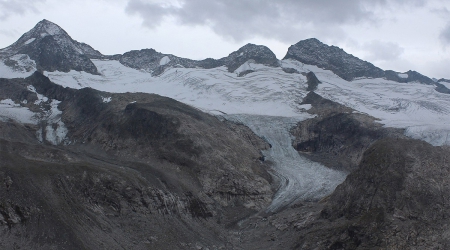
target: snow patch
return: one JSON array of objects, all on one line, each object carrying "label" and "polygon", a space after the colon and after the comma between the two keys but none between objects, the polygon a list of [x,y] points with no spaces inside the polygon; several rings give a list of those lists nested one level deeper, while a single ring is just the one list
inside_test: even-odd
[{"label": "snow patch", "polygon": [[37,122],[35,118],[35,113],[34,113],[27,108],[25,107],[21,107],[20,104],[16,104],[13,100],[10,99],[0,100],[0,120],[2,121],[15,120],[16,122],[30,124],[37,124]]},{"label": "snow patch", "polygon": [[271,67],[266,66],[262,64],[258,64],[252,59],[244,63],[238,68],[233,72],[238,75],[243,72],[251,70],[252,71],[269,70]]},{"label": "snow patch", "polygon": [[60,29],[57,25],[53,24],[48,24],[45,26],[45,30],[48,34],[52,35],[52,36],[61,34],[62,32],[61,27]]},{"label": "snow patch", "polygon": [[30,59],[28,55],[22,54],[18,54],[2,61],[0,60],[0,78],[6,78],[10,79],[15,78],[25,78],[33,74],[36,70],[36,65],[35,61]]},{"label": "snow patch", "polygon": [[163,66],[167,64],[171,61],[169,57],[167,56],[163,56],[165,57],[161,58],[160,63],[159,62],[160,66]]},{"label": "snow patch", "polygon": [[450,82],[443,81],[439,82],[437,82],[443,85],[447,88],[450,89]]},{"label": "snow patch", "polygon": [[[45,130],[45,137],[46,141],[47,141],[53,145],[58,145],[65,141],[68,131],[64,123],[60,120],[59,120],[54,123],[47,125],[46,129]],[[39,135],[37,135],[38,137],[39,139]]]},{"label": "snow patch", "polygon": [[401,78],[405,79],[409,77],[407,73],[398,73],[398,76]]},{"label": "snow patch", "polygon": [[[47,125],[45,128],[45,140],[54,145],[57,145],[63,143],[68,143],[66,137],[68,130],[64,124],[61,119],[62,111],[59,110],[57,106],[59,105],[60,101],[52,99],[51,105],[51,109],[47,111],[42,120],[46,121]],[[39,138],[39,130],[37,133],[38,140]]]},{"label": "snow patch", "polygon": [[111,102],[112,98],[111,100],[111,97],[102,97],[102,99],[104,103],[108,103]]},{"label": "snow patch", "polygon": [[48,101],[48,98],[43,95],[38,93],[34,87],[35,86],[29,85],[28,84],[27,89],[30,91],[36,94],[38,98],[39,99],[34,102],[35,105],[40,105],[43,101],[44,103]]},{"label": "snow patch", "polygon": [[34,42],[36,38],[32,38],[28,40],[23,44],[27,45],[33,42],[33,40]]}]

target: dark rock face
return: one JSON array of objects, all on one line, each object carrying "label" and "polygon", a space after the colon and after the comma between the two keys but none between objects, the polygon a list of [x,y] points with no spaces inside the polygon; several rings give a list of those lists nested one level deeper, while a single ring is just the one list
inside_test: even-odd
[{"label": "dark rock face", "polygon": [[131,68],[140,69],[148,71],[152,73],[152,75],[157,76],[164,72],[165,69],[169,67],[173,67],[194,68],[198,67],[207,69],[222,66],[222,64],[217,60],[209,58],[199,61],[183,58],[177,57],[173,55],[167,54],[163,54],[152,49],[143,49],[143,50],[127,52],[120,56],[119,61],[124,65]]},{"label": "dark rock face", "polygon": [[371,247],[423,249],[440,248],[444,249],[450,247],[450,240],[446,237],[436,236],[444,233],[448,233],[449,205],[446,201],[450,198],[449,187],[444,184],[450,174],[447,160],[448,148],[434,147],[424,142],[412,140],[394,139],[384,139],[377,142],[371,147],[365,153],[359,169],[348,176],[347,180],[335,190],[321,216],[336,224],[341,219],[345,220],[346,229],[340,237],[334,237],[330,238],[331,245],[343,245],[342,249],[370,248]]},{"label": "dark rock face", "polygon": [[350,172],[357,169],[364,153],[373,143],[382,138],[389,137],[404,137],[400,129],[383,128],[382,124],[376,123],[374,118],[360,113],[353,113],[353,110],[332,101],[325,99],[311,91],[305,98],[302,104],[311,104],[312,108],[308,111],[317,117],[298,123],[291,131],[295,138],[293,141],[294,148],[308,158],[314,161],[320,162],[329,167]]},{"label": "dark rock face", "polygon": [[255,63],[266,65],[266,66],[277,67],[279,66],[279,62],[274,53],[270,49],[265,46],[261,45],[248,44],[235,51],[228,55],[230,56],[220,59],[227,67],[229,72],[234,72],[236,69],[249,60],[254,60]]},{"label": "dark rock face", "polygon": [[306,75],[307,79],[307,83],[308,87],[307,86],[307,91],[312,91],[316,90],[319,83],[321,83],[317,77],[313,72],[308,72]]},{"label": "dark rock face", "polygon": [[389,70],[385,71],[385,78],[389,80],[393,80],[394,81],[407,83],[408,82],[419,82],[425,84],[432,85],[436,83],[431,79],[415,71],[410,71],[403,73],[408,75],[408,77],[404,78],[400,77],[398,72],[392,71],[393,70]]},{"label": "dark rock face", "polygon": [[290,46],[284,59],[293,59],[306,64],[315,65],[322,68],[333,71],[337,75],[346,80],[352,80],[358,77],[371,77],[375,78],[384,76],[384,71],[368,62],[362,60],[352,55],[348,54],[343,50],[334,46],[329,46],[320,42],[319,40],[313,38],[298,42],[297,44]]},{"label": "dark rock face", "polygon": [[236,69],[249,60],[252,60],[256,63],[263,64],[269,66],[276,67],[280,65],[274,53],[264,46],[251,44],[247,44],[238,50],[232,53],[227,57],[216,59],[209,58],[199,61],[178,57],[168,54],[163,54],[152,49],[145,49],[137,51],[132,51],[124,53],[119,60],[123,65],[137,69],[142,69],[150,72],[155,76],[162,74],[164,70],[170,67],[197,68],[195,67],[207,69],[223,66],[227,67],[229,72],[234,72]]},{"label": "dark rock face", "polygon": [[75,41],[61,28],[57,25],[47,20],[42,20],[31,30],[23,35],[12,45],[0,51],[0,57],[5,60],[14,55],[19,54],[26,54],[36,62],[37,70],[42,71],[57,71],[67,72],[71,70],[84,71],[93,74],[99,74],[96,67],[90,60],[90,58],[103,58],[102,54],[86,44]]}]

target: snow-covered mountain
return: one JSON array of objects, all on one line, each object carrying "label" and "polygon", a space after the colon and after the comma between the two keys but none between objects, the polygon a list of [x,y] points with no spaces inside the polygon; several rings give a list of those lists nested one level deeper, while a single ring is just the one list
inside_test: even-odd
[{"label": "snow-covered mountain", "polygon": [[[204,218],[212,217],[232,221],[227,213],[235,215],[247,209],[264,213],[277,213],[294,204],[305,202],[315,202],[335,193],[335,188],[342,183],[348,185],[346,178],[366,185],[365,178],[359,179],[358,168],[365,159],[367,149],[381,139],[402,140],[399,144],[418,143],[404,138],[419,139],[435,146],[450,145],[450,80],[433,80],[412,70],[404,73],[381,69],[334,46],[329,46],[316,39],[308,39],[291,46],[284,59],[280,60],[266,46],[248,44],[221,59],[192,60],[158,52],[153,49],[136,50],[113,56],[104,55],[88,45],[74,40],[56,24],[43,20],[12,45],[0,51],[0,128],[13,133],[0,133],[0,139],[23,143],[36,140],[35,144],[53,147],[70,155],[74,152],[94,162],[111,152],[121,161],[134,161],[157,166],[158,170],[147,174],[153,186],[167,190],[154,196],[152,206],[164,201],[159,212],[169,214],[191,209]],[[178,175],[189,179],[189,183],[175,184],[166,181],[176,180]],[[258,165],[271,163],[270,179]],[[98,204],[93,206],[93,212],[103,213]],[[26,135],[19,136],[17,131],[26,131]],[[237,223],[241,217],[237,216],[232,223]],[[346,194],[338,193],[332,197],[340,197]],[[340,202],[333,200],[333,207]]]}]

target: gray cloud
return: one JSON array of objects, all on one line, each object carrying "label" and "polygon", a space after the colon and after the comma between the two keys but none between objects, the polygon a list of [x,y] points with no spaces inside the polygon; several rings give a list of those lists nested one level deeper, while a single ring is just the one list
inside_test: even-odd
[{"label": "gray cloud", "polygon": [[364,47],[369,54],[367,57],[368,60],[379,61],[393,61],[398,59],[404,52],[404,48],[395,43],[389,42],[384,42],[376,40],[366,44],[365,45]]},{"label": "gray cloud", "polygon": [[450,45],[450,21],[446,26],[441,32],[439,37],[444,44],[445,46]]},{"label": "gray cloud", "polygon": [[129,0],[126,10],[130,15],[138,15],[142,17],[144,25],[150,28],[157,27],[166,17],[175,18],[180,25],[198,26],[209,26],[219,35],[239,41],[257,36],[271,38],[288,42],[296,42],[299,37],[305,38],[332,32],[332,35],[341,36],[345,33],[341,30],[336,31],[342,24],[351,24],[357,22],[374,22],[378,21],[373,9],[378,7],[387,8],[393,8],[399,5],[420,6],[424,4],[424,0],[343,0],[339,1],[319,0],[312,1],[308,0],[241,0],[237,1],[223,0],[180,0],[175,4],[159,3],[154,1],[136,0]]},{"label": "gray cloud", "polygon": [[0,20],[5,20],[11,16],[11,15],[18,14],[22,15],[29,11],[34,12],[38,12],[36,6],[38,3],[45,2],[45,0],[0,0]]}]

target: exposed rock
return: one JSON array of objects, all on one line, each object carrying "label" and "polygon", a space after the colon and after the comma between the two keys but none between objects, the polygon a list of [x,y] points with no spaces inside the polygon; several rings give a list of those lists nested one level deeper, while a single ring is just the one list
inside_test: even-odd
[{"label": "exposed rock", "polygon": [[255,63],[273,67],[279,67],[279,62],[274,53],[270,49],[265,46],[261,45],[255,45],[249,43],[242,47],[238,50],[230,54],[226,57],[221,59],[227,67],[229,72],[233,72],[243,64],[250,60],[254,60]]},{"label": "exposed rock", "polygon": [[[418,82],[431,85],[435,84],[435,82],[431,79],[415,71],[409,71],[404,73],[400,73],[390,70],[386,70],[385,73],[385,78],[389,80],[393,80],[394,81],[407,83],[408,82]],[[404,75],[404,77],[400,77],[400,75]]]},{"label": "exposed rock", "polygon": [[305,98],[302,104],[311,104],[312,108],[308,112],[318,115],[315,118],[309,119],[299,123],[291,132],[295,137],[293,144],[294,148],[310,159],[314,161],[320,162],[329,167],[350,172],[356,169],[362,158],[364,152],[376,141],[382,138],[389,137],[404,137],[401,130],[386,128],[382,127],[374,118],[364,114],[357,113],[346,107],[332,101],[325,99],[311,91]]},{"label": "exposed rock", "polygon": [[[0,178],[6,188],[0,189],[1,200],[9,202],[0,204],[0,222],[10,233],[3,235],[0,246],[6,249],[17,247],[32,249],[64,248],[68,249],[131,248],[181,249],[177,242],[198,243],[202,246],[225,245],[227,232],[225,228],[258,211],[269,204],[273,194],[271,177],[267,172],[267,165],[261,161],[262,156],[259,150],[270,147],[265,141],[257,137],[246,127],[219,119],[171,99],[155,95],[143,94],[111,94],[90,89],[75,90],[58,86],[38,72],[30,77],[23,79],[1,80],[11,98],[28,98],[33,101],[37,93],[28,91],[27,86],[32,85],[38,94],[61,101],[58,108],[63,110],[62,119],[69,131],[67,135],[70,145],[56,147],[45,143],[39,143],[33,127],[29,127],[9,121],[0,122],[1,135],[0,140]],[[103,102],[102,96],[111,96],[111,102]],[[19,134],[30,135],[29,137],[14,137]],[[6,130],[15,132],[7,135]]]},{"label": "exposed rock", "polygon": [[307,83],[308,87],[307,86],[307,91],[312,91],[316,90],[319,83],[321,83],[313,72],[308,72],[306,75],[307,79]]},{"label": "exposed rock", "polygon": [[450,174],[448,166],[448,148],[434,147],[424,142],[414,140],[394,139],[384,139],[377,142],[367,150],[361,163],[360,168],[348,176],[346,181],[338,187],[329,200],[326,207],[322,212],[322,217],[330,220],[330,224],[334,228],[334,235],[325,236],[329,248],[338,249],[396,248],[423,249],[439,248],[444,249],[450,247],[450,239],[439,235],[448,235],[450,231],[448,226],[449,214],[449,205],[447,201],[450,197],[449,186],[445,184]]},{"label": "exposed rock", "polygon": [[333,71],[337,75],[346,80],[352,80],[358,77],[371,77],[375,78],[384,76],[384,71],[368,62],[362,60],[350,54],[348,54],[343,50],[335,46],[329,46],[320,42],[320,41],[314,38],[301,41],[294,45],[290,46],[284,59],[293,59],[306,64],[315,65],[322,68]]}]

